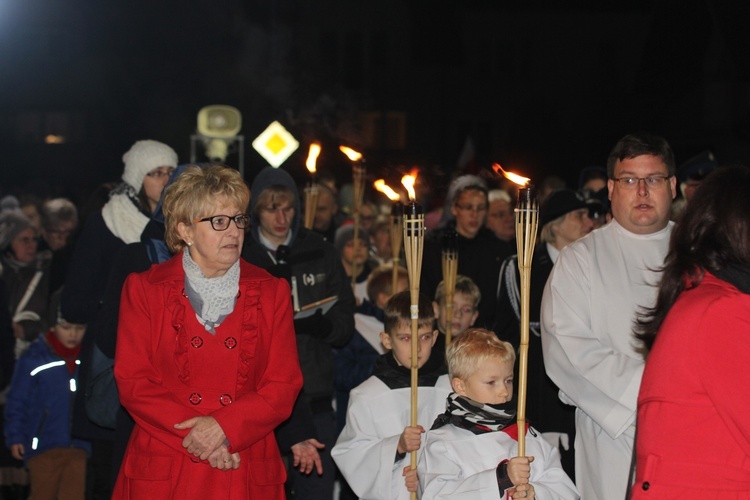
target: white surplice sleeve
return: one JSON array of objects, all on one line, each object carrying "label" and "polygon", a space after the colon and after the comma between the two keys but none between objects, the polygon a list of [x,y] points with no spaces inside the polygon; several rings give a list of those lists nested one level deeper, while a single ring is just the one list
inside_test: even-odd
[{"label": "white surplice sleeve", "polygon": [[354,492],[362,499],[397,499],[407,493],[402,472],[404,467],[409,464],[409,457],[396,461],[397,445],[401,433],[408,424],[402,417],[404,409],[399,407],[392,399],[385,396],[392,391],[376,378],[372,377],[351,392],[346,423],[332,451],[332,457]]},{"label": "white surplice sleeve", "polygon": [[613,438],[617,437],[634,422],[637,396],[644,365],[643,359],[624,351],[620,344],[636,341],[632,336],[632,323],[635,313],[628,284],[627,267],[619,261],[622,253],[604,245],[597,247],[607,268],[601,269],[602,262],[597,262],[587,246],[580,241],[563,249],[546,284],[541,307],[541,321],[544,361],[547,373],[564,395],[563,401],[581,409]]}]

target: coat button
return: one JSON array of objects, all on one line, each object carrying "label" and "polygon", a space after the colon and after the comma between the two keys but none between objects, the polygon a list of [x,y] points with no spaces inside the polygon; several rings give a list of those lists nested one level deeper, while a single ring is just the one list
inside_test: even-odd
[{"label": "coat button", "polygon": [[220,402],[222,406],[226,406],[232,403],[233,401],[230,395],[226,394],[224,394],[220,396]]},{"label": "coat button", "polygon": [[233,337],[228,337],[224,342],[226,348],[230,349],[234,349],[237,345],[237,340]]},{"label": "coat button", "polygon": [[203,340],[200,336],[196,336],[191,339],[191,343],[192,347],[197,348],[201,348],[203,344]]},{"label": "coat button", "polygon": [[650,483],[648,482],[644,482],[642,485],[642,489],[644,490],[648,490],[650,487]]},{"label": "coat button", "polygon": [[202,396],[198,393],[192,393],[189,398],[190,403],[194,405],[196,405],[200,404],[202,400]]}]

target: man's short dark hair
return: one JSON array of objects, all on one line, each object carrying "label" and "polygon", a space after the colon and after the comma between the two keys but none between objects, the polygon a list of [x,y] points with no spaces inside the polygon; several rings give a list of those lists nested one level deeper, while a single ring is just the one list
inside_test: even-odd
[{"label": "man's short dark hair", "polygon": [[614,178],[614,174],[615,164],[620,161],[637,157],[643,155],[652,155],[661,159],[667,168],[669,176],[674,176],[676,172],[676,167],[673,153],[671,148],[665,139],[661,137],[647,133],[637,133],[627,135],[620,139],[610,153],[607,162],[607,174],[610,179]]}]

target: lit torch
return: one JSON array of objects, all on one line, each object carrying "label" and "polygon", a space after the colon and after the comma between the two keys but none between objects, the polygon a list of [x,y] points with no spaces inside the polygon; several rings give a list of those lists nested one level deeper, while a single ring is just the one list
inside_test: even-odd
[{"label": "lit torch", "polygon": [[359,236],[360,210],[363,200],[364,191],[365,167],[362,160],[362,154],[352,149],[345,146],[340,146],[340,151],[344,153],[352,163],[353,173],[353,192],[352,215],[354,223],[353,243],[354,247],[354,258],[352,264],[351,286],[354,289],[359,271],[358,270],[357,256],[359,249]]},{"label": "lit torch", "polygon": [[531,266],[538,226],[539,205],[534,186],[530,184],[530,179],[506,171],[498,164],[493,164],[493,170],[519,185],[517,206],[515,212],[518,264],[521,282],[521,314],[519,360],[518,408],[517,412],[518,434],[518,456],[525,456],[525,420],[527,385],[529,333],[529,313]]},{"label": "lit torch", "polygon": [[[410,202],[404,208],[403,228],[405,255],[408,270],[411,304],[410,310],[411,318],[411,415],[410,426],[418,426],[417,398],[418,394],[418,350],[419,290],[422,262],[425,226],[423,208],[416,202],[415,185],[418,171],[415,167],[409,174],[403,176],[401,181],[408,193]],[[417,470],[417,457],[416,452],[411,452],[411,470]],[[416,493],[412,493],[411,499],[416,500]]]},{"label": "lit torch", "polygon": [[390,200],[394,202],[391,211],[391,231],[392,269],[392,294],[396,293],[398,282],[398,272],[400,260],[400,252],[403,236],[403,226],[402,222],[403,216],[403,206],[400,200],[401,196],[388,186],[383,179],[379,179],[374,182],[375,189],[385,194]]},{"label": "lit torch", "polygon": [[305,202],[304,227],[308,229],[312,229],[314,224],[314,220],[319,192],[318,186],[315,182],[316,165],[317,159],[321,151],[321,145],[314,143],[310,145],[308,156],[306,162],[306,166],[311,175],[311,182],[305,189]]}]

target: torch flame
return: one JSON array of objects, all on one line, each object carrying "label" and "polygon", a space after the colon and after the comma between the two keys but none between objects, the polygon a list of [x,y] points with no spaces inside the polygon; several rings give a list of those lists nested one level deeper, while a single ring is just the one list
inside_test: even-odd
[{"label": "torch flame", "polygon": [[379,179],[374,181],[374,185],[375,189],[381,192],[387,196],[391,201],[397,201],[400,199],[400,195],[397,193],[390,187],[385,183],[384,179]]},{"label": "torch flame", "polygon": [[416,182],[418,172],[418,168],[413,168],[410,173],[403,176],[401,180],[402,185],[406,188],[410,200],[414,200],[416,198],[415,191],[414,187]]},{"label": "torch flame", "polygon": [[310,173],[314,174],[316,171],[316,162],[319,155],[321,151],[321,146],[316,143],[312,143],[309,148],[308,156],[306,162],[306,166]]},{"label": "torch flame", "polygon": [[352,149],[345,146],[340,146],[339,148],[341,152],[342,152],[348,157],[350,161],[355,162],[361,159],[362,158],[362,154]]},{"label": "torch flame", "polygon": [[499,164],[495,163],[491,166],[495,172],[504,176],[512,182],[521,186],[527,185],[530,181],[530,179],[519,175],[514,173],[505,171]]}]

